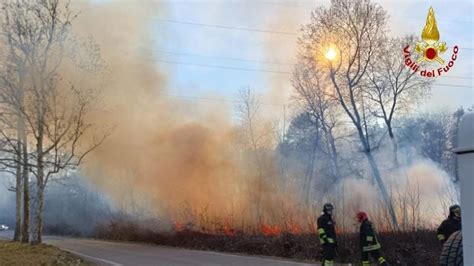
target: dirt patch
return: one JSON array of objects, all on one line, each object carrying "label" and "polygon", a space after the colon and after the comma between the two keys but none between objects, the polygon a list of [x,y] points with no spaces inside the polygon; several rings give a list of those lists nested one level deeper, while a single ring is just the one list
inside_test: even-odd
[{"label": "dirt patch", "polygon": [[85,266],[95,265],[67,252],[61,250],[53,246],[43,244],[37,245],[22,244],[14,242],[0,240],[0,265],[26,265],[24,266],[43,265],[47,266],[54,265],[62,265]]}]

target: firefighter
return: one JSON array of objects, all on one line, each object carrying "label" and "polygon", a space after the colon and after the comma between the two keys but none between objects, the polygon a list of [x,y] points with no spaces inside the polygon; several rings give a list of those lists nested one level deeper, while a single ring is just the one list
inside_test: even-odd
[{"label": "firefighter", "polygon": [[437,237],[440,242],[444,242],[455,232],[461,230],[461,209],[459,205],[454,205],[449,208],[449,215],[447,219],[442,222],[437,231]]},{"label": "firefighter", "polygon": [[362,253],[362,266],[370,266],[370,257],[377,259],[379,264],[382,265],[387,266],[388,264],[384,257],[382,256],[381,251],[381,245],[378,240],[376,232],[372,224],[368,219],[367,213],[361,211],[356,214],[357,219],[360,224],[360,245]]},{"label": "firefighter", "polygon": [[323,211],[317,221],[318,230],[319,238],[323,248],[323,261],[322,266],[332,266],[334,259],[336,255],[337,244],[336,237],[335,224],[332,218],[332,214],[334,209],[333,205],[330,203],[326,203],[323,207]]}]

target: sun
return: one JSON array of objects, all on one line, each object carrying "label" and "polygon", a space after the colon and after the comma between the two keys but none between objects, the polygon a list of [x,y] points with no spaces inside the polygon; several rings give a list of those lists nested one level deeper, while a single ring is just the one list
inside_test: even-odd
[{"label": "sun", "polygon": [[332,47],[331,47],[326,51],[325,56],[328,60],[332,61],[336,58],[337,54],[336,50]]}]

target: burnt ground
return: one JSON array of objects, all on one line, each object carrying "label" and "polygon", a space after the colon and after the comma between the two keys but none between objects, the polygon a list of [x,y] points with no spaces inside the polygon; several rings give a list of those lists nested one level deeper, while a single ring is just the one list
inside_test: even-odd
[{"label": "burnt ground", "polygon": [[[238,232],[232,235],[212,234],[186,230],[177,232],[156,232],[142,228],[132,223],[113,223],[97,227],[94,234],[95,238],[122,241],[131,241],[202,250],[242,253],[254,255],[274,256],[305,261],[320,261],[321,249],[317,235],[313,234],[295,234],[283,233],[277,236],[272,236],[244,234]],[[383,247],[383,253],[391,265],[437,265],[441,247],[436,239],[436,235],[434,231],[425,230],[412,232],[391,232],[378,234]],[[358,245],[358,234],[346,234],[338,237],[339,247],[339,253],[336,261],[356,263],[360,261],[360,253]]]}]

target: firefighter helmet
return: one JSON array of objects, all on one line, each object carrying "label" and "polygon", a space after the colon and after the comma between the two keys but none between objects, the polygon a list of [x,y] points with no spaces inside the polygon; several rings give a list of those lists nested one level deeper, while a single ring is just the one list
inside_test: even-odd
[{"label": "firefighter helmet", "polygon": [[356,214],[357,221],[358,220],[360,222],[362,222],[368,219],[368,216],[366,212],[360,211]]},{"label": "firefighter helmet", "polygon": [[452,205],[451,207],[450,205],[449,212],[450,216],[460,217],[461,215],[461,207],[458,205]]},{"label": "firefighter helmet", "polygon": [[330,203],[325,203],[323,207],[323,212],[327,214],[332,214],[332,212],[334,209],[333,205]]}]

